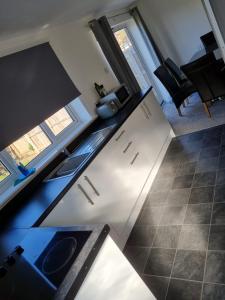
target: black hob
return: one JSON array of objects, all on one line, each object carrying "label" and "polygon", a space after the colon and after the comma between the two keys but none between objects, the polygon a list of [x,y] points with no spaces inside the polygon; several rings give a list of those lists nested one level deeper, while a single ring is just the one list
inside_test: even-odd
[{"label": "black hob", "polygon": [[57,287],[60,285],[68,272],[71,266],[79,254],[84,245],[91,233],[90,231],[84,232],[59,232],[55,233],[51,240],[45,248],[34,264],[45,277],[52,283]]},{"label": "black hob", "polygon": [[0,300],[9,300],[20,299],[27,300],[46,299],[44,300],[52,299],[58,288],[65,278],[71,267],[78,257],[81,251],[91,234],[91,231],[54,230],[52,229],[37,229],[30,232],[15,250],[8,255],[1,263],[0,270]]}]

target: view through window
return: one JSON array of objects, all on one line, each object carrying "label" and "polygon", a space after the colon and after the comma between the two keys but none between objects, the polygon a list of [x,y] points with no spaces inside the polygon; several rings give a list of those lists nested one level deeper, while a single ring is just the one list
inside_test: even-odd
[{"label": "view through window", "polygon": [[27,165],[51,144],[51,142],[47,136],[43,131],[39,125],[32,130],[16,141],[10,145],[7,149],[7,151],[16,162],[17,164],[21,163],[26,166]]},{"label": "view through window", "polygon": [[73,120],[65,108],[62,108],[57,112],[45,121],[46,122],[48,126],[54,134],[55,136],[59,134],[60,133],[71,124],[73,123]]},{"label": "view through window", "polygon": [[0,182],[4,181],[10,174],[10,173],[4,165],[0,162]]},{"label": "view through window", "polygon": [[121,49],[127,61],[137,80],[141,89],[145,90],[145,89],[149,88],[150,84],[149,79],[142,62],[138,52],[130,37],[126,28],[124,28],[115,32],[114,34]]}]

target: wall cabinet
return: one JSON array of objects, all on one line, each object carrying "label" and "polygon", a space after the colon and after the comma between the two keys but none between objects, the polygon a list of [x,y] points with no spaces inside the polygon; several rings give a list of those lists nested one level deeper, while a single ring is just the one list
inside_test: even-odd
[{"label": "wall cabinet", "polygon": [[[43,222],[41,226],[60,226],[78,224],[109,224],[112,230],[111,236],[117,241],[121,238],[127,222],[145,183],[153,167],[159,153],[168,135],[168,124],[163,117],[158,117],[162,113],[152,91],[141,104],[135,110],[89,166]],[[159,115],[154,116],[155,112]]]}]

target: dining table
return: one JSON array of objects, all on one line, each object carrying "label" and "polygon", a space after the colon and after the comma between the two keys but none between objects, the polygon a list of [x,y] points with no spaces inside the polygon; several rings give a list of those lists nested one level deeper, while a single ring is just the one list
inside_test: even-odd
[{"label": "dining table", "polygon": [[215,57],[217,60],[221,60],[222,58],[222,54],[220,48],[215,49],[211,51],[206,51],[204,48],[200,50],[195,53],[194,54],[191,58],[189,62],[188,63],[194,62],[196,60],[202,57],[211,52],[213,52],[215,56]]}]

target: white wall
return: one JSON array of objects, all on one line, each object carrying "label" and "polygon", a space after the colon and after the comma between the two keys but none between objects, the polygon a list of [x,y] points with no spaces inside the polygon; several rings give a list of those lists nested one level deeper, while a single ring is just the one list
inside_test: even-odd
[{"label": "white wall", "polygon": [[94,118],[95,114],[95,104],[98,100],[98,96],[94,88],[94,82],[101,83],[109,90],[118,85],[118,82],[101,51],[88,26],[88,20],[80,20],[82,21],[72,23],[51,29],[42,30],[33,32],[27,32],[19,36],[13,37],[9,37],[8,39],[0,40],[0,56],[6,55],[32,46],[47,41],[49,41],[56,54],[64,66],[69,75],[82,94],[81,98],[90,113]]},{"label": "white wall", "polygon": [[200,36],[210,31],[211,27],[203,7],[201,0],[138,0],[138,6],[146,22],[150,29],[152,34],[165,57],[170,57],[179,64],[183,64],[188,62],[194,54],[197,51],[203,47],[200,40]]}]

